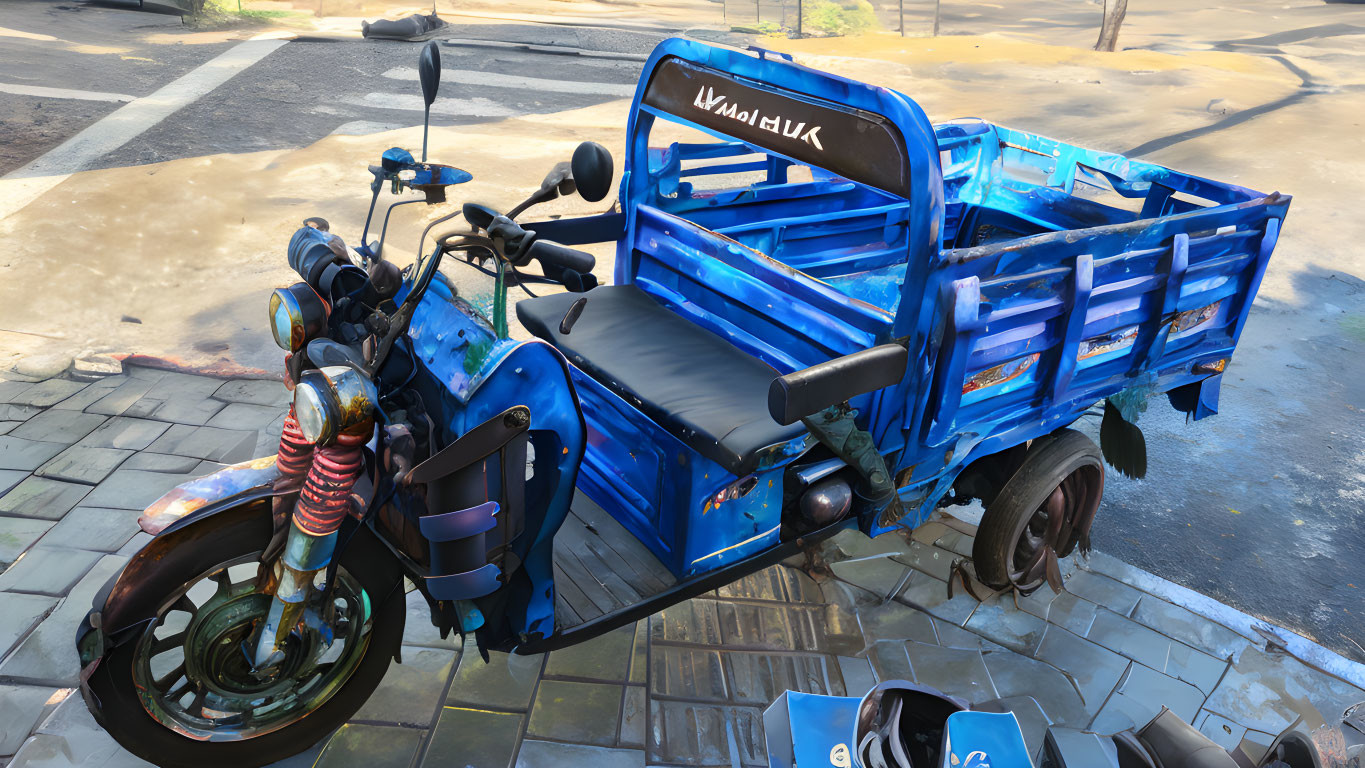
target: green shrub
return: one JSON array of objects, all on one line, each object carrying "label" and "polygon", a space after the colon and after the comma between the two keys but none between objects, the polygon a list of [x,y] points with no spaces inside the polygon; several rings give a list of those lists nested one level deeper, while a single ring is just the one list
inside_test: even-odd
[{"label": "green shrub", "polygon": [[803,32],[808,35],[812,33],[827,36],[855,35],[881,26],[875,11],[869,0],[802,0]]},{"label": "green shrub", "polygon": [[181,4],[189,10],[187,21],[190,25],[201,29],[238,26],[244,23],[265,23],[306,17],[308,14],[297,11],[273,10],[256,10],[241,8],[241,0],[182,0]]},{"label": "green shrub", "polygon": [[755,28],[759,34],[767,36],[782,36],[786,33],[779,24],[771,21],[761,21],[756,24]]}]

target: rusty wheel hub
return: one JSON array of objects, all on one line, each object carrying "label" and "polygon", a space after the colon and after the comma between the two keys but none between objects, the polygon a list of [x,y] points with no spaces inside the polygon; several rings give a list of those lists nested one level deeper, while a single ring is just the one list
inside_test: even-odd
[{"label": "rusty wheel hub", "polygon": [[246,650],[255,629],[270,608],[273,596],[260,590],[262,582],[259,552],[216,565],[175,595],[137,641],[132,675],[143,707],[158,723],[193,739],[249,738],[285,727],[319,708],[345,683],[365,653],[371,635],[370,604],[363,590],[344,568],[338,570],[332,610],[336,617],[328,626],[319,619],[324,607],[318,596],[310,603],[306,616],[284,644],[285,658],[268,669],[253,669]]}]

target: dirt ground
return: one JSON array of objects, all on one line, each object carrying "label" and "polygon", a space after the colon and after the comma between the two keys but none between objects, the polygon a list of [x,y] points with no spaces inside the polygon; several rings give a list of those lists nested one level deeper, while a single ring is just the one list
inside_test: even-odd
[{"label": "dirt ground", "polygon": [[[284,246],[304,218],[318,215],[334,223],[334,231],[355,240],[369,201],[365,167],[390,146],[421,146],[420,127],[365,136],[331,136],[304,149],[210,156],[79,174],[0,224],[0,235],[16,245],[0,261],[0,287],[0,327],[36,330],[48,335],[23,337],[0,352],[12,362],[32,353],[92,347],[167,357],[199,369],[274,371],[281,360],[264,324],[266,300],[272,288],[298,279],[285,262]],[[476,178],[459,190],[459,199],[481,201],[505,211],[533,191],[548,168],[569,157],[585,131],[620,155],[624,141],[624,105],[617,103],[549,118],[517,118],[484,126],[432,129],[430,156],[454,158]],[[449,212],[446,208],[407,206],[394,209],[386,258],[406,265],[427,222]],[[589,204],[574,196],[541,206],[544,215],[599,213],[611,203]],[[451,273],[470,293],[488,292],[485,279],[468,269]],[[496,143],[497,156],[469,149]],[[57,231],[66,246],[54,242]]]}]

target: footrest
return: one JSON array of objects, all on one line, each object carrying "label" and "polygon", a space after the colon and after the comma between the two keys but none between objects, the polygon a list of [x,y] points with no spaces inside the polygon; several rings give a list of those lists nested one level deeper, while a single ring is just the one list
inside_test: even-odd
[{"label": "footrest", "polygon": [[429,542],[430,568],[427,584],[430,595],[441,600],[457,600],[481,597],[496,591],[501,585],[501,571],[497,565],[488,562],[488,546],[484,535],[497,526],[498,502],[489,501],[473,507],[419,518],[419,530]]},{"label": "footrest", "polygon": [[471,571],[441,576],[431,576],[427,578],[427,586],[429,594],[438,600],[465,600],[485,596],[495,591],[502,586],[500,579],[502,571],[492,563]]}]

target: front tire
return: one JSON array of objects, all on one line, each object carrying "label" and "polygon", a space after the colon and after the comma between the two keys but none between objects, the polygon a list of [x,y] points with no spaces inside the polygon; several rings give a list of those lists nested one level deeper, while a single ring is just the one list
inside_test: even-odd
[{"label": "front tire", "polygon": [[[279,676],[270,681],[250,676],[237,645],[258,610],[270,602],[252,586],[261,580],[237,575],[245,568],[256,568],[255,559],[269,544],[272,528],[269,515],[218,514],[192,524],[217,528],[189,538],[132,585],[115,585],[114,592],[129,589],[156,596],[157,615],[129,640],[109,649],[81,690],[94,717],[122,746],[143,759],[164,767],[261,766],[306,750],[350,718],[376,688],[401,645],[405,613],[401,574],[392,556],[367,528],[358,529],[343,554],[338,571],[338,626],[345,627],[347,643],[335,661],[324,660],[341,637],[341,631],[323,647],[318,632],[296,633],[292,638],[299,662],[282,664]],[[271,695],[296,703],[292,716],[282,715],[283,705],[251,709],[251,702]],[[228,701],[245,708],[238,717],[221,718]],[[155,678],[169,679],[163,692],[148,683]],[[174,645],[182,642],[180,665],[175,668]]]}]

